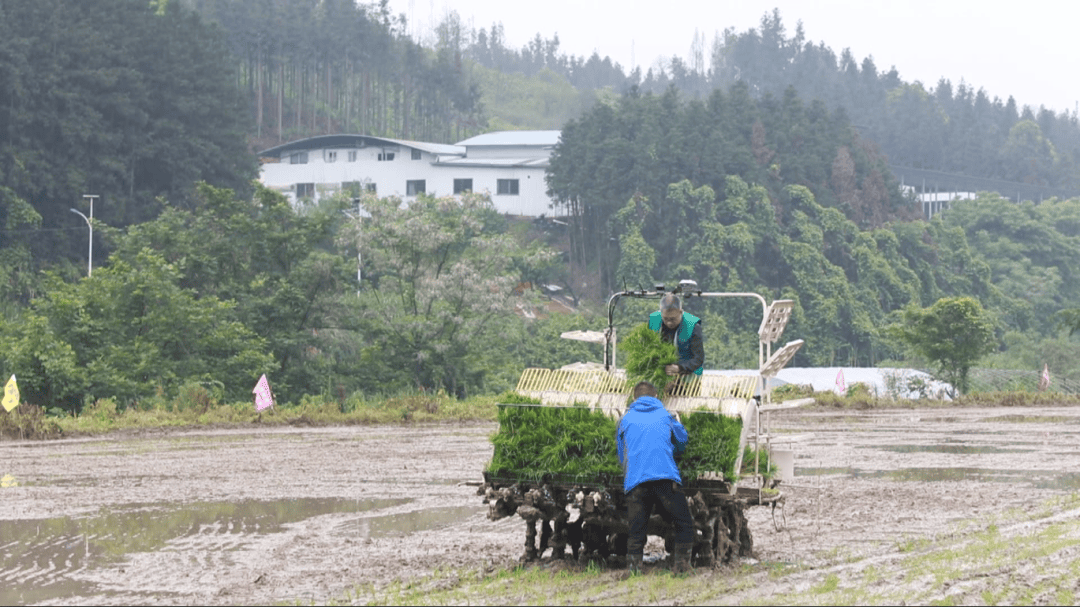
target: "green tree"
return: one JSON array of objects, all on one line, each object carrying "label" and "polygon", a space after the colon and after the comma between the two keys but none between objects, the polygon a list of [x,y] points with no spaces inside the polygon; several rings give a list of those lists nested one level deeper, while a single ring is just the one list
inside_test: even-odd
[{"label": "green tree", "polygon": [[1021,120],[1011,127],[1002,154],[1003,165],[1006,178],[1036,185],[1050,185],[1056,181],[1055,170],[1059,162],[1058,154],[1053,143],[1046,139],[1038,124],[1032,120]]},{"label": "green tree", "polygon": [[0,12],[0,77],[4,82],[0,103],[0,184],[15,196],[33,204],[46,231],[37,234],[31,245],[39,264],[68,256],[77,258],[85,254],[85,241],[55,228],[70,228],[79,220],[68,211],[87,193],[101,195],[95,210],[95,219],[120,228],[158,215],[164,198],[183,206],[199,179],[245,191],[256,174],[256,160],[245,139],[248,117],[235,77],[222,34],[178,2],[152,3],[137,0],[33,1],[5,2]]},{"label": "green tree", "polygon": [[155,252],[143,250],[130,263],[116,258],[89,278],[68,284],[53,276],[46,291],[22,317],[0,325],[0,357],[5,361],[6,371],[18,374],[27,402],[76,411],[87,403],[80,402],[84,394],[115,398],[127,406],[159,394],[174,395],[181,384],[192,382],[207,383],[220,396],[244,401],[258,376],[269,369],[273,362],[262,341],[235,319],[235,303],[200,296],[180,286],[180,272]]},{"label": "green tree", "polygon": [[651,289],[654,283],[653,272],[656,265],[656,256],[655,252],[644,239],[638,229],[632,229],[631,231],[620,236],[620,246],[621,254],[616,278],[617,284],[625,284],[627,288],[633,289],[640,288]]},{"label": "green tree", "polygon": [[[344,312],[349,304],[355,305],[355,296],[342,305],[344,285],[354,286],[356,263],[336,248],[335,237],[345,218],[341,211],[349,203],[344,199],[335,199],[322,206],[299,212],[280,194],[258,186],[254,197],[237,196],[234,191],[200,184],[192,209],[170,208],[155,220],[134,226],[117,239],[115,258],[132,264],[144,250],[153,250],[177,269],[179,285],[199,296],[234,302],[236,319],[264,340],[276,363],[271,377],[280,394],[318,392],[325,386],[325,374],[318,371],[312,360],[328,348],[335,329],[354,331],[356,327]],[[356,383],[345,381],[346,389],[356,389]]]},{"label": "green tree", "polygon": [[524,248],[505,230],[505,223],[486,195],[468,194],[459,198],[422,196],[405,206],[398,197],[378,198],[369,195],[361,199],[361,205],[368,214],[344,240],[357,239],[373,288],[363,290],[358,307],[362,357],[376,362],[374,380],[381,389],[403,388],[442,389],[459,396],[485,391],[490,367],[511,364],[501,353],[508,348],[501,320],[513,314],[512,295],[520,280],[520,267],[543,263],[550,255],[544,248]]},{"label": "green tree", "polygon": [[978,360],[995,349],[994,332],[994,322],[976,299],[969,297],[952,297],[939,299],[932,307],[923,309],[912,306],[905,309],[902,315],[903,323],[892,327],[895,335],[919,354],[937,366],[942,378],[949,382],[961,393],[967,393],[969,386],[969,371]]}]

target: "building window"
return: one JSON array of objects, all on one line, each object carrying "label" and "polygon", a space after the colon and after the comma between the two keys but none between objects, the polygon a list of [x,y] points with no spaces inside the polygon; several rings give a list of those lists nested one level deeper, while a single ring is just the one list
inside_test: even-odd
[{"label": "building window", "polygon": [[519,179],[497,179],[497,195],[519,195]]},{"label": "building window", "polygon": [[296,183],[296,196],[298,200],[303,199],[310,199],[314,198],[315,192],[315,183]]},{"label": "building window", "polygon": [[413,196],[425,193],[426,189],[425,180],[408,180],[406,183],[406,196]]},{"label": "building window", "polygon": [[362,191],[373,195],[377,194],[377,188],[375,183],[364,181],[353,181],[349,182],[342,182],[342,191],[355,201],[359,198]]},{"label": "building window", "polygon": [[422,156],[421,150],[417,149],[412,149],[411,152],[411,159],[414,160],[421,160]]},{"label": "building window", "polygon": [[453,179],[453,194],[461,194],[467,192],[471,192],[473,189],[473,179]]},{"label": "building window", "polygon": [[355,150],[349,150],[348,153],[347,158],[348,162],[355,162],[357,158],[357,151]]},{"label": "building window", "polygon": [[378,161],[393,161],[395,156],[395,152],[382,152],[378,154]]},{"label": "building window", "polygon": [[289,160],[291,164],[304,164],[308,163],[308,154],[305,150],[304,152],[298,152],[290,154]]},{"label": "building window", "polygon": [[361,182],[357,181],[352,181],[350,182],[342,182],[341,187],[343,192],[349,197],[354,200],[358,199],[360,197],[361,189]]},{"label": "building window", "polygon": [[330,163],[336,162],[337,156],[337,151],[326,151],[324,155],[325,162]]}]

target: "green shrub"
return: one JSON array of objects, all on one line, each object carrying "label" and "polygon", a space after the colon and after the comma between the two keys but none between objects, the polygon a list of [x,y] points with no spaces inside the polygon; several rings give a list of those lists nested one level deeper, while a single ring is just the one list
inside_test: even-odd
[{"label": "green shrub", "polygon": [[851,398],[872,398],[870,387],[868,384],[860,382],[854,382],[848,386],[845,392],[845,396]]},{"label": "green shrub", "polygon": [[973,392],[962,395],[952,401],[952,406],[1063,406],[1080,404],[1080,395],[1074,394],[1065,394],[1053,392]]},{"label": "green shrub", "polygon": [[216,400],[205,386],[197,382],[189,382],[180,387],[175,398],[171,401],[171,410],[179,412],[189,411],[200,412],[204,413],[218,404]]},{"label": "green shrub", "polygon": [[784,384],[773,389],[771,397],[774,402],[809,397],[815,395],[812,386],[807,384]]},{"label": "green shrub", "polygon": [[108,424],[114,420],[118,415],[118,406],[116,401],[111,398],[97,399],[88,407],[83,411],[82,416],[91,418],[99,423]]},{"label": "green shrub", "polygon": [[54,417],[47,416],[43,408],[30,404],[24,403],[9,411],[0,408],[0,436],[7,438],[37,440],[58,437],[62,432],[61,428]]},{"label": "green shrub", "polygon": [[826,392],[816,392],[813,396],[816,405],[826,407],[842,409],[849,409],[864,410],[874,408],[879,400],[867,394],[861,394],[853,396],[844,396],[838,395],[830,391]]}]

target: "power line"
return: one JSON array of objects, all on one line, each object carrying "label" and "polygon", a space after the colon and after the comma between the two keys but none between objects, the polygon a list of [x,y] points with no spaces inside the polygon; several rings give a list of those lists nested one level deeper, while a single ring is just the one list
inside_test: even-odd
[{"label": "power line", "polygon": [[63,231],[84,230],[84,227],[72,227],[70,228],[48,228],[26,229],[0,229],[0,232],[9,233],[28,233],[46,231]]}]

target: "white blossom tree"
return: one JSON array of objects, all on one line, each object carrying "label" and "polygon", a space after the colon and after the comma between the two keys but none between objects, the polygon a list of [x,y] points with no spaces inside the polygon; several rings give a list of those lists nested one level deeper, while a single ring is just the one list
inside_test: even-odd
[{"label": "white blossom tree", "polygon": [[364,354],[399,379],[406,375],[417,388],[442,389],[459,396],[483,386],[483,375],[490,370],[483,361],[500,360],[489,353],[508,347],[504,321],[513,314],[512,296],[524,271],[550,260],[551,252],[541,247],[526,248],[505,230],[505,221],[495,210],[486,195],[468,194],[458,197],[420,197],[405,204],[399,197],[364,197],[359,204],[367,214],[342,235],[356,244],[364,261],[365,287],[361,293],[360,310]]}]

